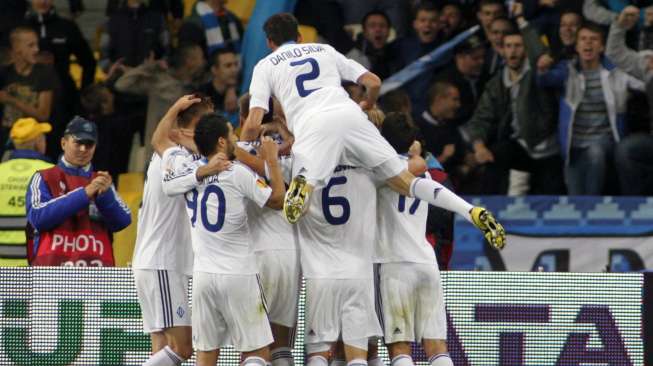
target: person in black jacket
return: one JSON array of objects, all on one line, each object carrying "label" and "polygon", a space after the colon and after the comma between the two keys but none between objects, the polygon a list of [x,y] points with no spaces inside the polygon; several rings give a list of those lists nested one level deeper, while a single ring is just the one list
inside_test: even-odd
[{"label": "person in black jacket", "polygon": [[25,19],[28,25],[35,29],[39,37],[39,63],[53,64],[61,85],[61,96],[64,108],[61,112],[60,120],[67,120],[77,111],[79,104],[79,92],[70,74],[70,56],[74,55],[83,70],[82,77],[82,88],[93,83],[95,72],[96,62],[89,46],[76,23],[70,20],[60,17],[53,6],[53,0],[32,0],[30,9],[26,13]]}]

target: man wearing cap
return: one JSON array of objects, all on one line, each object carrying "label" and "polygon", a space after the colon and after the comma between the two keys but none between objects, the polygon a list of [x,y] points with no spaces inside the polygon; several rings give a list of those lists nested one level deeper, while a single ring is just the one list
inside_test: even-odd
[{"label": "man wearing cap", "polygon": [[26,196],[28,222],[33,227],[34,237],[32,245],[28,245],[28,258],[31,265],[58,266],[114,266],[114,261],[110,233],[121,230],[130,224],[131,219],[129,210],[114,189],[110,175],[105,171],[94,172],[90,163],[95,151],[97,140],[97,127],[94,122],[76,116],[67,126],[61,141],[63,155],[55,166],[35,173],[30,182]]},{"label": "man wearing cap", "polygon": [[25,229],[26,223],[25,202],[25,193],[30,179],[35,172],[52,166],[48,158],[44,155],[46,147],[45,134],[51,131],[53,127],[48,123],[38,123],[34,118],[23,118],[16,121],[10,131],[10,137],[16,149],[9,156],[9,160],[0,165],[0,266],[24,266],[28,265],[27,258]]}]

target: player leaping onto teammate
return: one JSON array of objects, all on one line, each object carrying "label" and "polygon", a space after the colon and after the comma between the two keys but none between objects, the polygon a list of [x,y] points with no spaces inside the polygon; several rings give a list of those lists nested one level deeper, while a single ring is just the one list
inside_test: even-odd
[{"label": "player leaping onto teammate", "polygon": [[[264,25],[268,45],[273,51],[270,55],[259,61],[254,70],[250,87],[250,113],[242,132],[255,134],[259,129],[271,96],[275,96],[281,104],[286,115],[289,127],[295,138],[293,149],[293,179],[284,200],[284,215],[289,222],[294,223],[306,212],[311,194],[314,189],[325,186],[339,162],[344,158],[353,165],[371,169],[395,191],[405,196],[418,198],[431,204],[460,214],[480,229],[489,243],[499,249],[505,245],[505,230],[496,221],[490,212],[480,207],[474,207],[437,182],[421,178],[417,178],[406,169],[394,150],[367,119],[361,109],[371,108],[378,98],[381,82],[379,78],[354,61],[346,58],[332,47],[325,44],[296,44],[300,39],[297,20],[291,14],[282,13],[271,16]],[[342,80],[354,81],[366,88],[366,99],[360,106],[351,100],[341,85]]]}]

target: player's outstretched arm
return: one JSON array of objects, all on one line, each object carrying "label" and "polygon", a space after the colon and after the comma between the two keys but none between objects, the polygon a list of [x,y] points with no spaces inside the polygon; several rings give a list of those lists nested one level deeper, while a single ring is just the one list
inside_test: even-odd
[{"label": "player's outstretched arm", "polygon": [[243,141],[254,141],[258,137],[262,120],[265,114],[265,109],[258,107],[254,107],[250,109],[249,114],[241,131],[240,139]]},{"label": "player's outstretched arm", "polygon": [[272,192],[266,204],[267,207],[277,210],[282,209],[286,191],[282,173],[278,161],[278,147],[275,141],[268,137],[262,137],[261,142],[261,146],[259,151],[267,166],[269,171],[270,185],[272,189]]},{"label": "player's outstretched arm", "polygon": [[154,132],[151,141],[154,151],[161,156],[165,150],[176,145],[175,144],[170,137],[170,133],[177,119],[179,113],[192,105],[201,101],[201,99],[197,98],[193,95],[185,95],[178,99],[162,118]]},{"label": "player's outstretched arm", "polygon": [[368,110],[374,106],[378,98],[380,92],[381,84],[381,80],[377,75],[373,73],[368,71],[366,72],[358,78],[357,83],[365,87],[366,91],[366,100],[361,101],[360,105],[363,110]]}]

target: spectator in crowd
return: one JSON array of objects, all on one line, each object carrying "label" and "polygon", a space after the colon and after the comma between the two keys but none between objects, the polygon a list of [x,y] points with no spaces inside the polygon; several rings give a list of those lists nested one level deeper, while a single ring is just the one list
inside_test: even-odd
[{"label": "spectator in crowd", "polygon": [[94,84],[81,91],[81,103],[84,118],[95,121],[98,128],[98,142],[92,162],[95,169],[102,171],[108,171],[115,181],[120,174],[126,172],[132,145],[133,131],[126,116],[115,110],[114,95],[105,84]]},{"label": "spectator in crowd", "polygon": [[398,37],[404,36],[408,31],[410,16],[410,0],[359,0],[355,1],[345,0],[337,0],[343,10],[344,20],[345,24],[353,24],[357,23],[368,14],[372,12],[380,12],[387,15],[388,23],[392,24]]},{"label": "spectator in crowd", "polygon": [[8,160],[0,165],[0,244],[0,267],[13,266],[28,266],[27,257],[25,228],[26,224],[25,211],[25,194],[31,176],[38,171],[52,166],[48,158],[44,155],[46,146],[45,134],[53,130],[49,123],[38,123],[34,118],[22,118],[15,122],[10,133],[11,139],[16,149],[11,152]]},{"label": "spectator in crowd", "polygon": [[346,56],[358,62],[381,78],[384,79],[392,74],[391,64],[393,56],[387,42],[390,32],[391,25],[389,16],[382,11],[374,10],[365,15],[362,20],[362,32],[358,37],[352,49],[348,52]]},{"label": "spectator in crowd", "polygon": [[460,162],[465,150],[463,140],[456,126],[451,123],[461,105],[459,91],[454,85],[445,81],[438,81],[432,85],[428,92],[429,108],[425,111],[416,119],[416,123],[420,130],[422,138],[425,142],[424,148],[435,156],[440,163],[444,165],[446,171],[453,172],[455,164]]},{"label": "spectator in crowd", "polygon": [[[441,25],[439,19],[439,12],[436,6],[430,2],[426,1],[419,4],[415,11],[415,17],[413,23],[413,27],[415,34],[395,40],[391,45],[392,52],[394,56],[393,69],[399,70],[408,65],[422,56],[434,50],[439,44],[441,40]],[[426,108],[426,98],[423,91],[428,89],[431,81],[431,77],[423,74],[423,77],[416,78],[404,85],[404,89],[409,94],[413,108],[413,113],[421,114]]]},{"label": "spectator in crowd", "polygon": [[[57,13],[53,5],[54,0],[31,0],[31,8],[26,15],[26,21],[36,31],[39,38],[39,62],[54,65],[56,73],[61,84],[63,105],[62,116],[65,121],[76,112],[79,105],[79,92],[70,73],[70,58],[74,55],[82,70],[81,88],[83,88],[93,83],[96,69],[96,62],[92,52],[87,42],[84,38],[77,24],[73,21],[60,17]],[[58,126],[54,126],[53,134],[58,138],[61,131]]]},{"label": "spectator in crowd", "polygon": [[447,81],[453,84],[458,90],[460,94],[461,106],[453,122],[455,126],[460,126],[470,118],[483,91],[485,79],[482,75],[482,69],[484,64],[485,52],[485,44],[478,36],[472,36],[454,48],[454,61],[452,65],[439,72],[435,77],[435,81]]},{"label": "spectator in crowd", "polygon": [[545,51],[534,28],[527,24],[521,13],[521,5],[515,9],[523,34],[517,31],[503,36],[503,55],[507,64],[488,83],[473,116],[464,128],[468,137],[472,143],[476,159],[479,164],[486,164],[486,173],[484,181],[485,194],[507,194],[508,190],[509,179],[509,171],[513,169],[530,173],[529,191],[519,193],[542,194],[564,194],[562,163],[556,138],[556,99],[552,92],[537,86],[535,65],[538,59]]},{"label": "spectator in crowd", "polygon": [[50,117],[52,108],[53,92],[56,81],[49,66],[37,63],[37,57],[39,50],[37,34],[29,27],[17,27],[10,33],[11,53],[12,63],[0,69],[0,103],[4,108],[2,118],[2,125],[0,129],[0,157],[5,149],[10,128],[15,121],[23,117],[32,117],[39,121],[47,121]]},{"label": "spectator in crowd", "polygon": [[502,42],[504,34],[515,33],[515,26],[511,21],[504,17],[500,17],[493,20],[490,24],[488,37],[489,43],[486,51],[484,69],[485,74],[489,77],[493,76],[504,64],[504,60],[502,56]]},{"label": "spectator in crowd", "polygon": [[[121,92],[147,96],[148,100],[144,137],[144,141],[150,141],[155,128],[159,121],[174,102],[182,96],[191,93],[196,90],[198,85],[197,80],[203,71],[205,64],[204,56],[201,47],[194,44],[187,44],[179,47],[172,55],[169,66],[163,61],[148,60],[143,64],[135,68],[126,70],[122,76],[116,81],[114,87]],[[146,142],[146,156],[150,156],[152,151],[150,144]]]},{"label": "spectator in crowd", "polygon": [[499,0],[480,0],[478,5],[478,9],[476,15],[478,21],[481,26],[483,35],[485,39],[489,39],[490,31],[490,26],[493,20],[500,17],[506,16],[503,2]]},{"label": "spectator in crowd", "polygon": [[565,177],[568,193],[574,195],[599,195],[603,193],[608,169],[610,168],[615,145],[625,134],[625,122],[624,118],[629,87],[643,89],[642,83],[634,79],[616,67],[603,56],[604,47],[603,30],[598,26],[588,23],[579,29],[576,43],[577,61],[561,61],[553,67],[553,59],[548,55],[542,55],[537,64],[539,86],[560,88],[559,139],[562,153],[565,158]]},{"label": "spectator in crowd", "polygon": [[439,18],[439,12],[436,6],[431,1],[423,1],[415,8],[415,16],[412,24],[413,26],[414,34],[395,40],[392,45],[395,58],[396,69],[400,69],[422,56],[435,49],[441,40],[441,36],[440,32],[442,28]]},{"label": "spectator in crowd", "polygon": [[634,134],[623,139],[616,148],[615,157],[616,167],[620,181],[621,193],[628,195],[653,195],[653,134],[653,83],[653,51],[636,52],[626,47],[625,42],[625,36],[627,31],[636,25],[639,15],[639,9],[631,6],[625,8],[611,26],[606,47],[606,54],[619,67],[629,74],[645,82],[650,111],[649,115],[650,123],[648,134]]},{"label": "spectator in crowd", "polygon": [[459,4],[454,2],[450,2],[444,4],[441,9],[440,14],[440,21],[442,29],[443,40],[448,40],[459,33],[464,29],[465,22],[463,16],[462,10]]},{"label": "spectator in crowd", "polygon": [[575,46],[577,33],[583,21],[582,15],[571,11],[561,13],[558,31],[558,37],[552,39],[552,50],[554,59],[558,60],[571,59],[576,55]]},{"label": "spectator in crowd", "polygon": [[21,21],[27,10],[27,0],[5,0],[0,2],[0,53],[5,54],[9,48],[9,34],[13,29],[21,24]]},{"label": "spectator in crowd", "polygon": [[215,51],[211,57],[211,66],[210,71],[212,76],[210,81],[200,86],[199,91],[210,97],[216,111],[222,111],[228,116],[232,115],[236,119],[228,118],[235,128],[238,127],[238,98],[237,91],[240,68],[238,56],[234,51],[228,48],[223,48]]},{"label": "spectator in crowd", "polygon": [[230,47],[238,53],[240,53],[242,41],[242,37],[244,33],[242,22],[237,16],[226,8],[226,0],[199,0],[193,7],[192,14],[186,19],[179,32],[179,43],[191,43],[202,45],[207,55],[211,54],[220,48]]},{"label": "spectator in crowd", "polygon": [[163,57],[168,46],[168,35],[162,13],[152,10],[141,0],[127,0],[125,4],[111,13],[107,22],[108,46],[107,55],[111,64],[119,60],[130,68],[142,64],[152,53],[157,60]]},{"label": "spectator in crowd", "polygon": [[94,123],[77,116],[66,127],[61,143],[64,153],[56,166],[35,173],[30,182],[26,196],[28,222],[34,229],[34,244],[28,247],[28,256],[31,266],[114,266],[114,260],[110,233],[121,230],[131,223],[130,211],[113,188],[111,176],[105,171],[94,172],[90,163],[95,151],[97,139],[97,128]]}]

